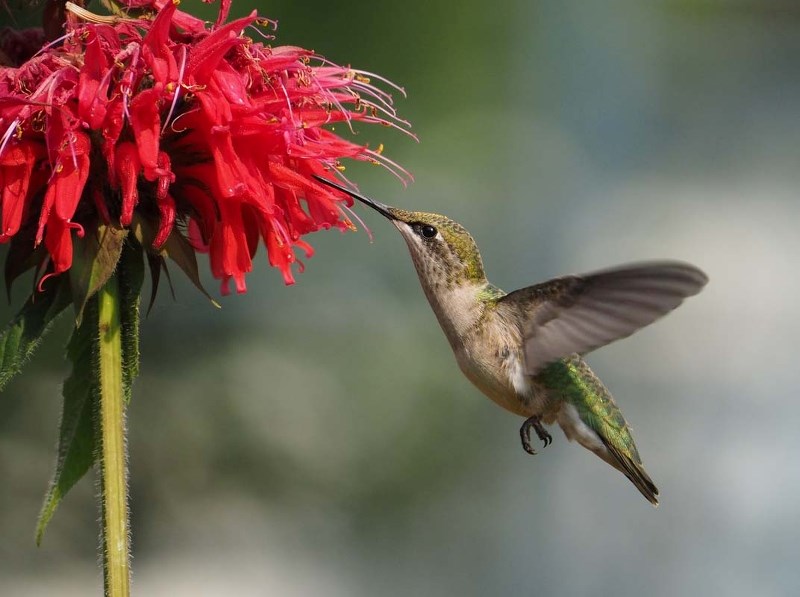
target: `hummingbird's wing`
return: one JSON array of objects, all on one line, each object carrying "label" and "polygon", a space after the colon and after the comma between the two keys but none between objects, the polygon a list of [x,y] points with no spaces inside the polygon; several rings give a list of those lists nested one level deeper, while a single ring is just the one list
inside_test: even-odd
[{"label": "hummingbird's wing", "polygon": [[707,276],[694,266],[680,262],[662,261],[626,265],[583,275],[565,276],[512,292],[498,300],[497,306],[523,321],[524,349],[527,373],[532,376],[542,370],[546,365],[575,353],[583,354],[624,337],[655,321],[681,304],[684,298],[697,294],[708,281]]}]

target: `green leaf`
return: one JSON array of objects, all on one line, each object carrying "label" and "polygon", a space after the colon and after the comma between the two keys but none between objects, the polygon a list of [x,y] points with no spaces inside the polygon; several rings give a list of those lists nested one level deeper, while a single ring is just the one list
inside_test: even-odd
[{"label": "green leaf", "polygon": [[[56,468],[37,523],[35,543],[40,544],[46,527],[64,496],[86,473],[95,462],[100,444],[99,431],[94,420],[99,398],[99,383],[97,361],[98,330],[96,325],[75,326],[67,348],[67,356],[72,364],[72,372],[63,384],[63,394],[64,400],[60,428]],[[89,300],[85,308],[86,316],[90,322],[97,323],[97,296]]]},{"label": "green leaf", "polygon": [[200,279],[198,267],[194,249],[185,237],[175,228],[161,247],[157,249],[153,248],[155,233],[153,226],[135,214],[130,228],[134,236],[148,252],[173,260],[194,285],[215,307],[220,308],[219,304],[213,299],[203,287]]},{"label": "green leaf", "polygon": [[87,301],[102,287],[114,272],[122,252],[127,230],[109,225],[100,224],[94,232],[88,232],[84,238],[75,238],[73,260],[69,273],[73,299],[76,315],[76,325],[80,326]]},{"label": "green leaf", "polygon": [[220,306],[207,292],[202,285],[200,280],[198,267],[194,250],[188,240],[176,229],[174,229],[160,250],[161,254],[175,262],[178,266],[187,276],[199,291],[211,301],[213,305],[219,308]]},{"label": "green leaf", "polygon": [[46,283],[43,292],[34,291],[18,313],[0,334],[0,391],[9,380],[20,371],[25,362],[29,359],[54,320],[70,303],[69,286],[63,278],[59,276]]},{"label": "green leaf", "polygon": [[14,281],[31,268],[40,268],[48,256],[44,244],[35,246],[35,238],[32,230],[23,229],[11,239],[5,261],[4,274],[7,295],[10,303],[11,297],[11,288]]},{"label": "green leaf", "polygon": [[141,247],[134,243],[126,243],[120,261],[119,274],[120,286],[122,359],[123,375],[123,389],[126,403],[130,402],[133,382],[139,372],[139,337],[140,295],[144,277],[144,262]]},{"label": "green leaf", "polygon": [[[63,385],[63,405],[56,466],[36,527],[36,543],[40,544],[47,526],[64,496],[89,470],[98,459],[101,443],[99,424],[97,418],[100,396],[100,382],[98,362],[98,296],[96,290],[82,308],[88,325],[76,325],[67,347],[67,356],[72,364],[72,372]],[[139,312],[140,294],[144,276],[144,265],[141,247],[134,242],[123,242],[120,248],[119,264],[114,275],[119,279],[123,391],[126,403],[130,401],[133,382],[139,371]]]},{"label": "green leaf", "polygon": [[[164,258],[159,255],[155,255],[149,252],[147,254],[148,263],[151,279],[151,294],[146,314],[149,315],[154,305],[159,285],[162,268],[166,273],[166,266],[164,262]],[[175,300],[174,290],[172,293],[173,300]],[[171,282],[170,284],[170,290],[172,290]]]}]

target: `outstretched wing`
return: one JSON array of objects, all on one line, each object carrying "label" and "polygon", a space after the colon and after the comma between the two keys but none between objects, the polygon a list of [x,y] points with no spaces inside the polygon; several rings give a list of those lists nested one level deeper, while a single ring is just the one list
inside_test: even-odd
[{"label": "outstretched wing", "polygon": [[510,311],[525,322],[523,326],[526,372],[532,376],[548,364],[574,353],[584,354],[630,334],[655,321],[681,304],[685,298],[698,293],[708,281],[707,276],[696,267],[680,262],[662,261],[626,265],[583,275],[566,276],[512,292],[498,301],[498,309]]}]

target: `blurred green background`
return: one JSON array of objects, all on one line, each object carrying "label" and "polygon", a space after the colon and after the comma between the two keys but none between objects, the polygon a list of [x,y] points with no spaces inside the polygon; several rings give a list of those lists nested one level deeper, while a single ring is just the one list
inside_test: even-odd
[{"label": "blurred green background", "polygon": [[[246,295],[225,298],[219,311],[179,278],[175,303],[165,293],[143,325],[142,368],[129,412],[135,594],[148,596],[233,595],[327,596],[484,595],[788,595],[799,591],[800,481],[796,362],[800,201],[800,3],[766,0],[444,2],[440,0],[358,3],[309,1],[264,3],[258,10],[280,22],[277,43],[311,47],[335,61],[381,73],[407,88],[409,99],[397,98],[401,113],[413,122],[420,144],[381,128],[360,133],[416,175],[408,190],[379,168],[350,168],[363,191],[391,205],[447,213],[474,232],[493,282],[508,290],[556,275],[653,257],[684,258],[710,274],[710,286],[663,322],[588,358],[631,420],[646,465],[662,492],[662,506],[652,509],[624,477],[553,429],[556,442],[533,459],[519,447],[519,420],[490,403],[462,377],[418,285],[402,239],[379,216],[360,210],[376,236],[330,232],[308,238],[318,251],[295,287],[285,288],[262,254]],[[32,532],[54,461],[68,321],[62,321],[24,373],[0,396],[0,595],[99,595],[95,488],[87,478],[66,499],[37,550]],[[241,15],[252,8],[237,0],[233,10]]]}]

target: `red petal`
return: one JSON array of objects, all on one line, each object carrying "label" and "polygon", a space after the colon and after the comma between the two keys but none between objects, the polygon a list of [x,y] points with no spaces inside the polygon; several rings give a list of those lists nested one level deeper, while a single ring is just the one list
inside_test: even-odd
[{"label": "red petal", "polygon": [[2,189],[2,234],[0,234],[0,242],[7,242],[20,228],[33,168],[38,159],[44,155],[44,149],[41,145],[30,143],[16,143],[8,147],[0,158],[0,189]]},{"label": "red petal", "polygon": [[70,229],[67,223],[54,215],[48,219],[46,235],[44,240],[46,248],[50,254],[54,269],[53,274],[56,275],[67,270],[71,266],[73,250]]},{"label": "red petal", "polygon": [[91,129],[98,129],[106,115],[106,108],[108,101],[107,94],[109,79],[105,77],[108,70],[108,59],[101,46],[100,40],[94,27],[88,26],[85,44],[85,56],[83,65],[81,69],[78,84],[78,116],[87,123]]},{"label": "red petal", "polygon": [[157,85],[163,85],[178,80],[178,67],[170,46],[174,45],[169,36],[172,19],[177,9],[177,5],[171,2],[161,10],[153,21],[142,43],[142,56],[151,68],[153,78]]},{"label": "red petal", "polygon": [[130,103],[130,119],[137,145],[141,162],[144,169],[145,178],[152,181],[158,177],[159,138],[161,129],[159,111],[162,92],[155,88],[151,88],[138,93]]},{"label": "red petal", "polygon": [[162,198],[158,198],[158,206],[161,218],[158,231],[155,239],[153,243],[153,248],[159,248],[165,243],[172,231],[176,214],[176,208],[174,199],[168,194]]},{"label": "red petal", "polygon": [[223,280],[222,287],[223,295],[228,293],[228,282],[231,278],[235,281],[237,292],[242,293],[247,291],[243,276],[253,268],[247,244],[246,232],[242,218],[242,212],[238,202],[227,201],[220,204],[220,221],[210,242],[210,254],[212,262],[212,271],[215,271],[215,276]]},{"label": "red petal", "polygon": [[90,163],[89,153],[91,148],[89,136],[81,132],[74,132],[74,143],[63,150],[61,157],[61,169],[56,171],[50,187],[56,187],[55,212],[58,217],[65,221],[70,221],[73,217],[89,175]]},{"label": "red petal", "polygon": [[254,10],[250,16],[239,19],[219,28],[207,37],[195,45],[187,61],[186,68],[186,74],[198,83],[206,85],[220,62],[231,48],[239,44],[243,44],[247,41],[239,37],[244,28],[256,21],[257,17]]},{"label": "red petal", "polygon": [[272,266],[280,269],[283,275],[285,284],[290,285],[294,284],[295,280],[291,271],[291,263],[295,261],[295,257],[293,252],[289,246],[279,237],[274,228],[270,228],[266,234],[266,240],[269,262]]},{"label": "red petal", "polygon": [[120,222],[124,227],[131,224],[134,208],[138,201],[138,176],[142,169],[138,149],[133,143],[124,142],[117,145],[115,158],[116,176],[122,191],[122,206]]},{"label": "red petal", "polygon": [[115,171],[114,164],[115,148],[118,141],[124,125],[124,107],[121,97],[118,97],[109,104],[106,113],[106,118],[103,124],[102,133],[103,142],[102,151],[106,159],[109,171],[112,175]]}]

